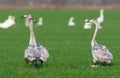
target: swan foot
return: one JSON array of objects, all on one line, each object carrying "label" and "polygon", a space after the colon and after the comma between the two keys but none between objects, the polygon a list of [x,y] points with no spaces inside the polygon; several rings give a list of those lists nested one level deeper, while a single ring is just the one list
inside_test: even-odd
[{"label": "swan foot", "polygon": [[92,67],[97,67],[99,66],[94,64],[92,65],[90,66]]}]

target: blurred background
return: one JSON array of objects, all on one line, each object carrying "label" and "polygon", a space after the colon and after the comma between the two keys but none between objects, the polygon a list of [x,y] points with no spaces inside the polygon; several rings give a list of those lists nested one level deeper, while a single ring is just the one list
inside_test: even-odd
[{"label": "blurred background", "polygon": [[50,9],[57,8],[84,8],[82,9],[87,8],[96,8],[100,7],[109,8],[120,8],[120,0],[0,0],[0,7],[1,9],[6,8],[46,8]]}]

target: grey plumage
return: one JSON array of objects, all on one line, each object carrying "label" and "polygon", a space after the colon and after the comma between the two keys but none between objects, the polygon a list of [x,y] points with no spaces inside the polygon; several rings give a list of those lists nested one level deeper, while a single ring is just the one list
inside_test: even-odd
[{"label": "grey plumage", "polygon": [[49,56],[49,54],[47,50],[44,46],[40,45],[36,45],[38,46],[28,46],[26,50],[25,51],[24,57],[27,63],[30,61],[33,62],[37,61],[35,62],[41,61],[42,64],[43,61],[47,61],[47,60]]},{"label": "grey plumage", "polygon": [[30,30],[30,38],[29,45],[26,49],[24,55],[25,60],[27,63],[32,62],[33,65],[35,61],[36,62],[41,61],[41,63],[45,61],[47,61],[48,57],[49,59],[49,54],[46,48],[42,45],[37,44],[36,41],[33,30],[33,23],[34,19],[33,19],[31,14],[24,14],[26,15],[22,16],[28,20],[28,26]]},{"label": "grey plumage", "polygon": [[99,44],[97,44],[93,46],[92,50],[92,54],[95,62],[97,61],[101,62],[105,62],[109,64],[110,64],[113,58],[112,54],[110,52],[107,47]]},{"label": "grey plumage", "polygon": [[110,64],[112,62],[113,56],[112,54],[106,46],[98,44],[96,41],[96,38],[99,27],[99,25],[96,19],[91,19],[93,20],[90,20],[87,22],[94,23],[96,27],[93,37],[93,38],[91,42],[92,49],[92,53],[94,65],[96,65],[96,63],[97,61],[102,62],[106,62],[104,63]]}]

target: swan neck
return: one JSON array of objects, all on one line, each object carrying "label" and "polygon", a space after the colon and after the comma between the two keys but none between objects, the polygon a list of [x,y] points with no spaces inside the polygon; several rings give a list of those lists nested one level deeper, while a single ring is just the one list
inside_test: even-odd
[{"label": "swan neck", "polygon": [[34,22],[30,23],[29,27],[30,31],[30,38],[29,45],[36,46],[36,44],[37,46],[36,41],[33,29],[33,23]]},{"label": "swan neck", "polygon": [[97,34],[99,25],[98,23],[95,23],[96,27],[94,33],[91,43],[92,48],[95,44],[97,44],[96,39]]},{"label": "swan neck", "polygon": [[103,11],[100,12],[100,17],[104,17]]}]

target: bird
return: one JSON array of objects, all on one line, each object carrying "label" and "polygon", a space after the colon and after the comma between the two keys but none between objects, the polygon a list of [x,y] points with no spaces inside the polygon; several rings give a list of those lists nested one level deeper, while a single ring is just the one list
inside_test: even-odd
[{"label": "bird", "polygon": [[42,45],[38,44],[37,44],[34,33],[33,29],[33,25],[34,19],[31,14],[26,14],[21,17],[25,18],[28,22],[28,26],[30,31],[30,38],[28,47],[26,48],[24,54],[24,58],[27,64],[29,64],[29,62],[33,64],[31,65],[34,65],[38,63],[40,60],[41,64],[46,61],[47,61],[49,57],[49,53],[47,49],[45,49],[47,48]]},{"label": "bird", "polygon": [[39,20],[37,24],[38,26],[42,26],[43,24],[43,18],[41,17],[39,17]]},{"label": "bird", "polygon": [[68,24],[68,26],[75,26],[74,17],[70,17]]},{"label": "bird", "polygon": [[5,29],[6,29],[14,25],[15,25],[15,16],[9,15],[7,20],[6,20],[2,23],[0,23],[0,28]]},{"label": "bird", "polygon": [[104,19],[104,9],[100,9],[100,15],[97,19],[98,23],[99,23],[99,29],[102,29],[102,26],[100,24],[103,23]]},{"label": "bird", "polygon": [[84,29],[91,29],[91,27],[92,23],[87,22],[88,20],[89,19],[85,19]]},{"label": "bird", "polygon": [[96,19],[92,19],[87,22],[89,22],[95,24],[96,28],[94,32],[94,34],[91,42],[92,52],[93,59],[94,65],[93,63],[92,67],[97,67],[96,61],[97,63],[97,61],[102,63],[106,63],[110,65],[112,61],[113,57],[112,53],[110,52],[108,48],[104,45],[98,44],[96,40],[96,37],[99,29],[99,25],[97,20]]}]

